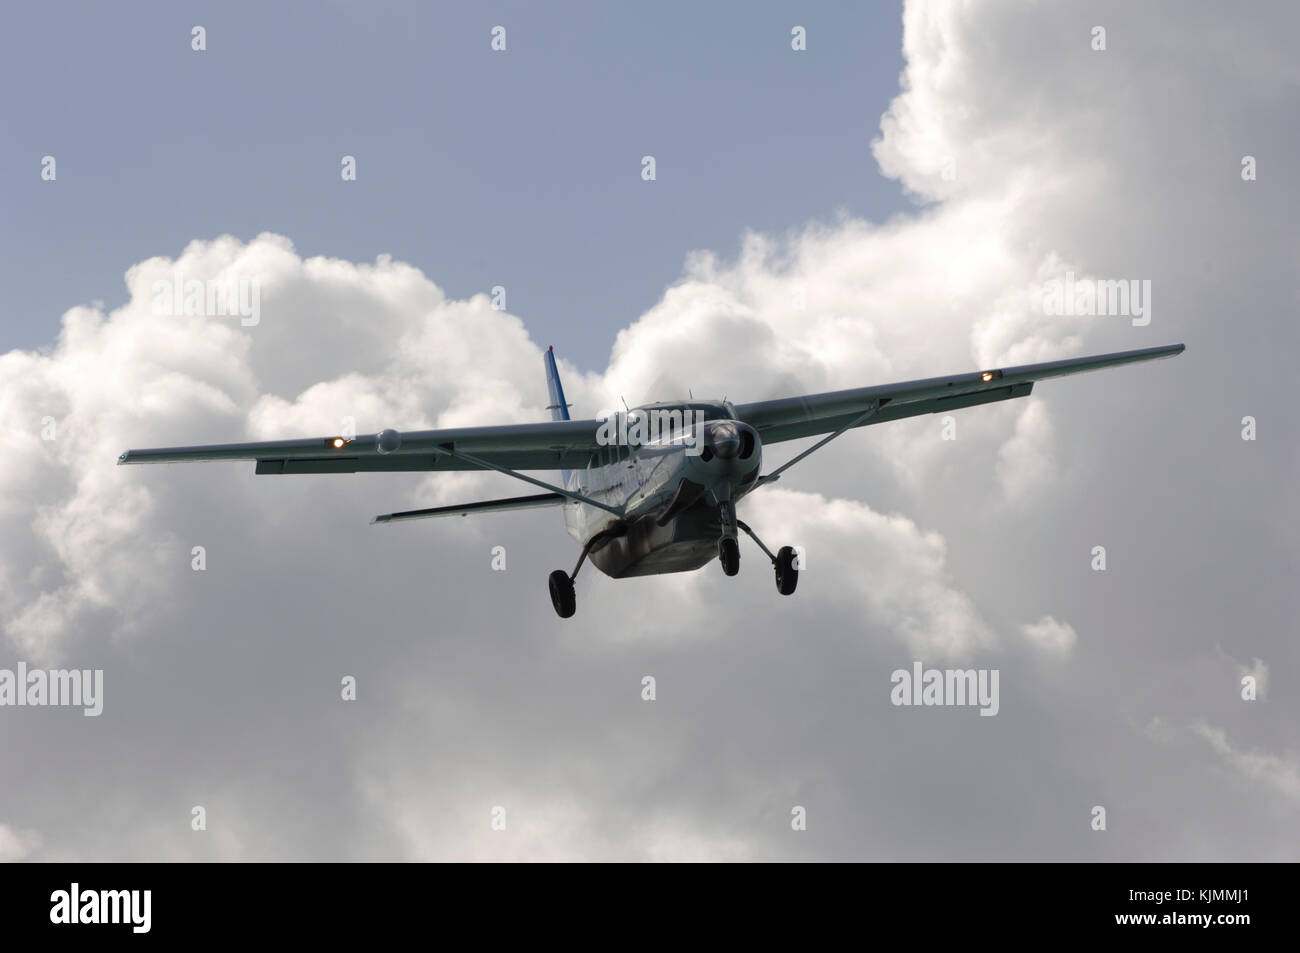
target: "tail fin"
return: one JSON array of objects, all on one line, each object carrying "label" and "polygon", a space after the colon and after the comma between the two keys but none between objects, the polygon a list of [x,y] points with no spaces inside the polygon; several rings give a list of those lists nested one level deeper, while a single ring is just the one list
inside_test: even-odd
[{"label": "tail fin", "polygon": [[568,421],[570,417],[562,386],[560,381],[552,348],[549,345],[544,357],[550,403],[547,409],[551,411],[553,421]]}]

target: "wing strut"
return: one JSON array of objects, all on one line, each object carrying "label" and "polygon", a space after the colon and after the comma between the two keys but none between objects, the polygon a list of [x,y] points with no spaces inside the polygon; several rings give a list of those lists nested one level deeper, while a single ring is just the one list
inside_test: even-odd
[{"label": "wing strut", "polygon": [[444,517],[454,515],[466,516],[473,513],[509,511],[559,504],[564,502],[566,498],[557,493],[547,493],[535,495],[474,502],[469,504],[442,506],[378,515],[371,520],[371,524],[397,522],[425,518]]},{"label": "wing strut", "polygon": [[878,411],[883,403],[878,400],[872,402],[866,411],[804,451],[800,453],[770,473],[761,477],[756,483],[754,488],[777,481],[780,474],[837,437],[860,424]]},{"label": "wing strut", "polygon": [[446,454],[485,469],[490,469],[561,495],[567,498],[602,509],[620,518],[624,515],[622,511],[592,498],[575,492],[534,478],[519,472],[490,462],[486,460],[445,445],[441,445],[436,448],[437,452]]}]

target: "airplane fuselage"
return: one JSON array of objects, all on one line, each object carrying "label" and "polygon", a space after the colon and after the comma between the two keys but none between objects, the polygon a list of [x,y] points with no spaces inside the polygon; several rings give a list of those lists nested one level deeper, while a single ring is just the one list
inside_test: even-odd
[{"label": "airplane fuselage", "polygon": [[695,570],[717,556],[720,530],[719,506],[726,501],[736,501],[752,489],[760,473],[762,448],[756,431],[735,418],[734,408],[724,402],[696,403],[641,408],[631,414],[663,413],[667,407],[692,409],[703,418],[696,428],[680,429],[646,442],[614,443],[594,453],[586,469],[567,474],[565,487],[622,512],[621,518],[588,503],[570,500],[563,508],[569,534],[581,544],[601,536],[599,544],[592,547],[590,560],[604,573],[615,578]]}]

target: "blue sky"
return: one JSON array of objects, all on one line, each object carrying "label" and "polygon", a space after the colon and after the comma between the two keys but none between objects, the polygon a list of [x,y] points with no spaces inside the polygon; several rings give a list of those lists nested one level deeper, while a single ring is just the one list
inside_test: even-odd
[{"label": "blue sky", "polygon": [[[102,3],[66,4],[59,18],[38,6],[11,6],[0,41],[0,80],[9,91],[0,161],[1,257],[10,307],[0,317],[2,348],[38,348],[52,343],[65,309],[99,299],[114,308],[127,297],[121,274],[132,264],[156,255],[175,257],[189,240],[230,233],[246,241],[266,229],[291,237],[300,253],[369,261],[384,252],[414,264],[456,298],[504,285],[510,311],[525,318],[534,337],[585,368],[603,369],[616,331],[638,317],[680,274],[685,253],[703,247],[731,257],[748,228],[778,234],[840,213],[880,220],[910,205],[896,184],[879,176],[869,150],[882,113],[899,88],[901,6],[895,3],[766,4],[732,8],[684,3],[563,5],[563,16],[536,3],[480,4],[313,4],[132,4],[133,16]],[[338,171],[344,153],[358,157],[358,181],[344,184]],[[808,30],[808,51],[791,51],[789,30],[797,23]],[[38,176],[42,155],[56,157],[58,178],[51,184]],[[197,23],[207,30],[207,51],[191,51],[189,31]],[[642,182],[640,158],[655,155],[658,180]],[[490,29],[507,27],[507,51],[490,50]]]}]

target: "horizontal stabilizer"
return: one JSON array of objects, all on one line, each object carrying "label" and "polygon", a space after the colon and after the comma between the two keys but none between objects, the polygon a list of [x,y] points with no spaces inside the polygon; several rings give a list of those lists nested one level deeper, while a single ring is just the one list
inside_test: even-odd
[{"label": "horizontal stabilizer", "polygon": [[472,513],[525,509],[560,504],[567,499],[559,493],[545,493],[541,494],[475,502],[467,504],[437,507],[379,515],[373,518],[371,524],[460,515],[466,516]]}]

